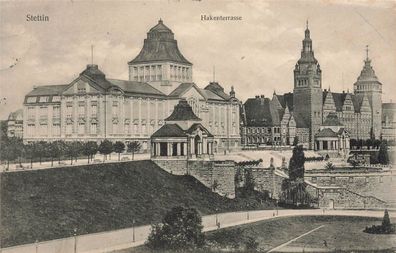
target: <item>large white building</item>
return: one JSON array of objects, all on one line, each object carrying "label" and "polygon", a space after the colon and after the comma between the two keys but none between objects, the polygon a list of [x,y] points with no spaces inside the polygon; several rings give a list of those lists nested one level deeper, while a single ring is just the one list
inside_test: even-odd
[{"label": "large white building", "polygon": [[212,82],[203,89],[193,83],[192,64],[179,51],[173,32],[160,20],[157,25],[149,30],[142,49],[138,56],[128,63],[129,69],[129,80],[108,79],[98,66],[91,64],[75,79],[69,84],[38,86],[25,96],[23,113],[24,117],[23,125],[23,138],[25,142],[40,141],[52,141],[62,139],[68,141],[76,140],[83,141],[93,140],[98,141],[105,139],[128,142],[134,140],[140,140],[144,150],[149,149],[150,136],[164,124],[164,119],[169,116],[180,99],[186,99],[197,116],[202,119],[202,123],[214,136],[214,152],[238,148],[240,144],[239,115],[239,103],[232,88],[228,95],[218,83]]}]

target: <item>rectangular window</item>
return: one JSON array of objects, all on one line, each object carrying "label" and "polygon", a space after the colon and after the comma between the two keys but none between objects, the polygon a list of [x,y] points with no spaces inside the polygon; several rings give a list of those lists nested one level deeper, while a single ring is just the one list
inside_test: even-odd
[{"label": "rectangular window", "polygon": [[97,134],[97,123],[93,122],[92,121],[90,128],[90,133],[93,134]]},{"label": "rectangular window", "polygon": [[78,111],[79,117],[84,117],[85,115],[85,106],[84,102],[81,103],[80,101]]},{"label": "rectangular window", "polygon": [[40,103],[44,103],[49,101],[49,96],[41,96],[39,99],[39,101]]},{"label": "rectangular window", "polygon": [[52,98],[52,102],[60,102],[60,96],[53,96]]},{"label": "rectangular window", "polygon": [[35,103],[37,99],[37,97],[28,97],[27,99],[27,103]]},{"label": "rectangular window", "polygon": [[81,122],[78,124],[78,134],[82,135],[82,133],[83,135],[85,131],[84,127],[85,129],[85,124]]},{"label": "rectangular window", "polygon": [[113,117],[117,117],[118,113],[118,101],[113,101],[112,108],[112,113]]},{"label": "rectangular window", "polygon": [[66,129],[66,134],[72,134],[72,130],[73,126],[71,122],[69,122],[68,124],[67,122]]},{"label": "rectangular window", "polygon": [[335,184],[335,177],[331,177],[331,184]]},{"label": "rectangular window", "polygon": [[72,105],[67,105],[66,108],[66,116],[69,118],[71,118],[73,114],[73,110]]},{"label": "rectangular window", "polygon": [[60,135],[60,124],[53,124],[53,135],[58,136]]},{"label": "rectangular window", "polygon": [[94,118],[97,114],[97,105],[96,104],[92,104],[91,109],[91,114]]},{"label": "rectangular window", "polygon": [[53,117],[55,118],[59,118],[60,116],[60,106],[54,106],[53,109]]},{"label": "rectangular window", "polygon": [[118,131],[118,123],[117,122],[113,122],[112,129],[113,127],[113,132],[115,135]]},{"label": "rectangular window", "polygon": [[162,80],[162,67],[163,66],[159,65],[157,67],[157,73],[156,71],[157,77],[156,79],[159,81]]}]

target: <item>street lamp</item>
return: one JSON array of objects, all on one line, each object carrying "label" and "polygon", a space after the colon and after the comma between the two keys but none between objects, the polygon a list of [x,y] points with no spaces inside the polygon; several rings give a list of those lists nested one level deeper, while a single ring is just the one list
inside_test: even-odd
[{"label": "street lamp", "polygon": [[248,221],[250,217],[249,216],[249,204],[247,203],[246,207],[247,205],[247,219]]},{"label": "street lamp", "polygon": [[215,223],[218,228],[219,228],[218,223],[218,208],[216,208],[215,211],[216,211],[215,216]]},{"label": "street lamp", "polygon": [[73,232],[74,231],[73,235],[74,237],[74,253],[78,252],[77,251],[77,228],[74,228]]},{"label": "street lamp", "polygon": [[35,252],[38,253],[38,241],[36,238],[35,243]]},{"label": "street lamp", "polygon": [[133,219],[132,224],[132,234],[133,242],[135,242],[135,219]]}]

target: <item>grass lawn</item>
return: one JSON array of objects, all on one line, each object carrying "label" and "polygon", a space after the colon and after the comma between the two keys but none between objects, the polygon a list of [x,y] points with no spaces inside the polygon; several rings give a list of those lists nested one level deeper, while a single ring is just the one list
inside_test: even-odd
[{"label": "grass lawn", "polygon": [[[253,223],[231,228],[227,228],[224,230],[233,230],[241,227],[245,236],[253,236],[259,244],[259,252],[266,252],[313,229],[323,225],[323,227],[295,241],[280,249],[276,252],[303,252],[303,247],[305,252],[335,251],[340,252],[395,252],[396,248],[396,235],[375,235],[362,232],[365,227],[381,223],[381,219],[377,218],[364,217],[330,216],[304,216],[300,217],[281,218]],[[141,247],[120,251],[116,253],[145,253],[152,252],[142,245]],[[210,232],[206,234],[209,238],[215,232]],[[203,252],[202,250],[197,250],[193,253],[198,253]],[[324,246],[324,239],[327,243],[327,247]],[[215,250],[209,252],[221,252]]]},{"label": "grass lawn", "polygon": [[250,207],[264,209],[273,207],[271,203],[260,203],[256,200],[248,199],[239,199],[231,200],[220,196],[212,192],[191,176],[175,176],[164,171],[150,161],[136,161],[132,162],[93,165],[7,173],[2,173],[1,192],[1,219],[0,239],[3,247],[31,243],[37,240],[42,241],[71,236],[75,227],[78,234],[83,234],[131,227],[134,219],[137,225],[149,224],[160,219],[171,207],[178,205],[189,205],[197,208],[202,215],[215,213],[217,208],[220,212],[224,212],[245,209],[247,200]]}]

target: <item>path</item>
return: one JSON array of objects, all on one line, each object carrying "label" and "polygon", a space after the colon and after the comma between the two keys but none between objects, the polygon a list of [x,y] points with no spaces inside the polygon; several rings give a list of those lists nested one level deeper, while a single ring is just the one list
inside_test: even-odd
[{"label": "path", "polygon": [[[138,246],[144,244],[150,232],[150,225],[133,228],[130,228],[98,233],[77,236],[76,238],[72,237],[44,242],[37,244],[30,244],[7,248],[2,249],[2,253],[36,253],[37,246],[37,253],[53,253],[57,252],[68,253],[73,253],[75,242],[77,242],[76,249],[76,253],[96,253],[109,252]],[[205,231],[217,230],[216,221],[216,216],[221,225],[221,228],[235,226],[263,220],[267,220],[279,217],[302,216],[313,215],[335,215],[354,216],[379,217],[383,217],[383,211],[347,210],[328,210],[323,214],[323,210],[319,209],[293,210],[289,209],[278,210],[278,215],[276,215],[276,210],[247,211],[216,214],[203,216],[202,223]],[[393,218],[396,213],[390,211],[390,214]],[[134,234],[135,242],[131,241]]]},{"label": "path", "polygon": [[299,236],[284,243],[268,251],[269,252],[274,252],[280,249],[297,240],[300,238],[301,238],[321,228],[326,225],[322,225],[309,231]]}]

